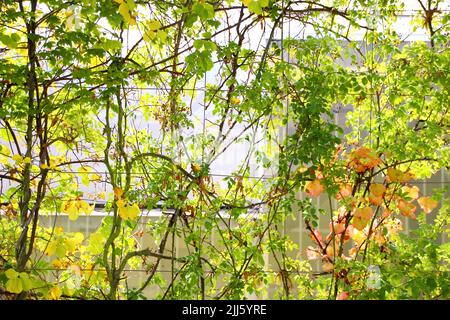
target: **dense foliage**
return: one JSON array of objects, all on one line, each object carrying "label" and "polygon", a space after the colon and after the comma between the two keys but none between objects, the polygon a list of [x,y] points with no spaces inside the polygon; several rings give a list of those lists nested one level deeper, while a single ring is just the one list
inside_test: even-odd
[{"label": "dense foliage", "polygon": [[[418,0],[411,28],[427,30],[427,41],[403,42],[395,24],[404,5],[397,0],[317,1],[264,0],[222,1],[192,0],[4,0],[0,2],[0,173],[1,184],[0,249],[0,296],[10,299],[146,299],[150,287],[159,299],[242,299],[252,295],[285,299],[448,299],[450,295],[450,247],[445,240],[450,220],[450,205],[447,190],[420,191],[414,183],[450,167],[449,133],[450,55],[448,38],[450,17],[442,0]],[[72,222],[93,212],[97,203],[105,203],[101,226],[86,237],[80,232],[67,232],[56,223],[49,227],[39,222],[48,215],[67,215]],[[301,248],[282,231],[288,220],[301,218],[313,244]],[[240,164],[222,176],[213,172],[222,157],[233,150],[245,150]],[[345,127],[335,122],[336,110],[349,107]],[[407,234],[401,231],[406,219],[417,220],[417,228]],[[161,207],[164,213],[157,219],[148,219],[149,211]],[[86,188],[106,184],[106,190],[87,195]],[[329,234],[320,231],[319,219],[329,222]],[[327,209],[317,207],[317,196],[330,203]],[[179,239],[186,254],[176,254],[175,242]],[[130,282],[133,272],[141,275],[141,282]],[[144,123],[157,123],[157,133]],[[306,28],[313,36],[297,36]],[[313,270],[313,260],[319,261],[320,270]]]}]

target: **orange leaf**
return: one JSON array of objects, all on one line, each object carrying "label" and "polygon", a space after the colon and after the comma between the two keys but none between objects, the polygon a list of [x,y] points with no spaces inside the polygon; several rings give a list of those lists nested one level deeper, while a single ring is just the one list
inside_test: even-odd
[{"label": "orange leaf", "polygon": [[337,195],[336,194],[336,199],[339,200],[340,200],[351,195],[353,190],[352,185],[348,184],[341,184],[340,187],[340,189]]},{"label": "orange leaf", "polygon": [[383,203],[383,198],[380,196],[375,196],[371,194],[369,196],[369,202],[374,205],[379,206]]},{"label": "orange leaf", "polygon": [[386,190],[386,187],[382,184],[371,184],[369,188],[369,191],[373,196],[378,197],[382,197],[384,194]]},{"label": "orange leaf", "polygon": [[406,201],[403,199],[399,199],[397,203],[397,207],[400,211],[402,215],[409,217],[413,219],[416,219],[414,213],[416,210],[416,206],[411,203]]},{"label": "orange leaf", "polygon": [[438,206],[438,202],[435,200],[427,196],[428,197],[422,197],[417,200],[419,204],[423,211],[427,214],[429,213]]},{"label": "orange leaf", "polygon": [[397,169],[393,168],[388,168],[387,171],[387,176],[389,181],[392,182],[398,182],[403,183],[407,182],[413,178],[414,177],[411,173],[407,172],[403,172]]},{"label": "orange leaf", "polygon": [[330,221],[330,231],[333,231],[332,228],[332,224],[334,228],[334,235],[335,233],[336,235],[341,233],[344,232],[345,228],[345,222],[336,223],[338,222],[331,223]]},{"label": "orange leaf", "polygon": [[382,218],[386,218],[393,212],[389,209],[385,209],[382,214]]},{"label": "orange leaf", "polygon": [[313,260],[317,259],[322,255],[319,252],[319,250],[312,247],[313,246],[308,246],[306,250],[306,253],[308,260]]},{"label": "orange leaf", "polygon": [[307,194],[311,196],[312,197],[316,197],[320,195],[323,192],[324,188],[319,179],[315,179],[314,181],[311,181],[307,183],[305,187]]},{"label": "orange leaf", "polygon": [[115,187],[113,191],[114,191],[114,194],[117,199],[121,199],[121,198],[123,194],[123,190],[121,188],[117,187]]},{"label": "orange leaf", "polygon": [[367,170],[375,167],[381,163],[381,159],[378,156],[375,151],[369,148],[365,147],[361,147],[354,151],[350,154],[350,158],[349,167],[353,168],[357,172],[361,173]]},{"label": "orange leaf", "polygon": [[323,264],[322,267],[324,272],[329,272],[333,270],[334,269],[334,265],[332,263],[328,262],[327,262]]},{"label": "orange leaf", "polygon": [[336,298],[336,300],[346,300],[348,298],[349,294],[349,292],[347,291],[343,292],[341,292]]},{"label": "orange leaf", "polygon": [[310,238],[315,242],[319,241],[322,245],[323,243],[323,238],[319,230],[313,229],[311,233],[310,234]]},{"label": "orange leaf", "polygon": [[363,207],[365,208],[360,208],[356,209],[353,217],[353,221],[352,223],[355,228],[361,231],[368,223],[372,217],[373,216],[373,212],[372,208],[368,207]]}]

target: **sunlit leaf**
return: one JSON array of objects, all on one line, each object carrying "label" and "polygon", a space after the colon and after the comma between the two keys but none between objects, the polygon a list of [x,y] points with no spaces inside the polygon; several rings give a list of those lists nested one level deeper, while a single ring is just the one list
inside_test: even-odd
[{"label": "sunlit leaf", "polygon": [[430,197],[426,196],[427,197],[422,197],[417,200],[417,201],[424,212],[427,214],[429,213],[438,206],[438,202]]}]

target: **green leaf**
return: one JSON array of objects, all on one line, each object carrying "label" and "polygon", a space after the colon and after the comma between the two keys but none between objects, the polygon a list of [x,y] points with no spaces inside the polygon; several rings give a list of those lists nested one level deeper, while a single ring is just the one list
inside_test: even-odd
[{"label": "green leaf", "polygon": [[11,268],[12,269],[8,269],[5,273],[7,278],[10,279],[14,279],[18,278],[19,274],[19,273],[15,271],[15,270]]},{"label": "green leaf", "polygon": [[9,279],[6,284],[6,290],[12,293],[20,294],[23,290],[23,287],[21,279],[17,278],[13,278],[15,279]]},{"label": "green leaf", "polygon": [[0,34],[0,40],[3,44],[12,49],[17,48],[18,43],[10,36],[2,34]]},{"label": "green leaf", "polygon": [[59,243],[56,248],[56,249],[55,253],[58,258],[63,258],[65,256],[66,252],[66,248],[64,244],[60,243]]},{"label": "green leaf", "polygon": [[20,279],[22,283],[22,287],[23,291],[27,291],[31,289],[32,287],[32,282],[28,274],[24,272],[20,273]]},{"label": "green leaf", "polygon": [[262,9],[261,4],[254,0],[251,0],[248,5],[248,7],[249,11],[257,15],[262,14]]},{"label": "green leaf", "polygon": [[80,174],[82,175],[81,180],[82,184],[86,186],[89,186],[90,182],[89,175],[87,174]]},{"label": "green leaf", "polygon": [[269,4],[269,0],[260,0],[259,3],[262,8],[264,8],[268,6]]},{"label": "green leaf", "polygon": [[136,9],[136,5],[134,1],[135,0],[126,0],[129,10],[132,11]]}]

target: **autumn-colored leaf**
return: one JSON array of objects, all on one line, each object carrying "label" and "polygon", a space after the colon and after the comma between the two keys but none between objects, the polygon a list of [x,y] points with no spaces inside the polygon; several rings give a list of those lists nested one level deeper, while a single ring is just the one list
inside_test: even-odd
[{"label": "autumn-colored leaf", "polygon": [[373,215],[373,211],[371,207],[363,207],[365,208],[360,208],[356,209],[353,218],[352,223],[355,228],[359,230],[363,230],[364,228],[368,223],[372,217]]},{"label": "autumn-colored leaf", "polygon": [[117,199],[121,199],[121,198],[123,194],[123,190],[121,189],[122,188],[116,187],[113,189],[114,193],[114,194]]},{"label": "autumn-colored leaf", "polygon": [[404,183],[409,181],[414,178],[414,175],[412,173],[408,172],[403,172],[400,170],[391,167],[387,169],[387,177],[389,182],[395,182]]},{"label": "autumn-colored leaf", "polygon": [[327,246],[326,251],[327,256],[331,258],[332,257],[334,257],[335,253],[334,248],[332,244],[331,244]]},{"label": "autumn-colored leaf", "polygon": [[311,246],[308,246],[306,250],[306,253],[308,260],[314,260],[320,258],[321,254],[318,249]]},{"label": "autumn-colored leaf", "polygon": [[430,197],[426,196],[427,197],[422,197],[417,200],[417,201],[422,209],[426,214],[428,214],[434,209],[438,206],[438,202]]},{"label": "autumn-colored leaf", "polygon": [[322,244],[323,244],[323,239],[322,235],[319,230],[315,229],[314,228],[310,234],[310,237],[313,241],[317,243],[318,242]]},{"label": "autumn-colored leaf", "polygon": [[369,186],[369,190],[370,194],[371,194],[376,197],[382,197],[386,191],[386,187],[382,184],[374,183]]},{"label": "autumn-colored leaf", "polygon": [[352,185],[348,184],[341,184],[340,187],[338,194],[336,195],[336,199],[339,200],[340,200],[347,197],[352,195],[352,191],[353,191]]},{"label": "autumn-colored leaf", "polygon": [[374,205],[379,206],[383,204],[383,198],[380,196],[375,196],[371,194],[370,194],[368,198],[370,203]]},{"label": "autumn-colored leaf", "polygon": [[352,236],[352,238],[356,245],[359,247],[363,244],[366,239],[367,235],[362,231],[356,228],[354,228]]},{"label": "autumn-colored leaf", "polygon": [[133,204],[131,205],[124,202],[126,201],[120,200],[118,202],[117,200],[118,212],[120,217],[125,220],[133,220],[139,216],[140,212],[140,210],[137,204]]},{"label": "autumn-colored leaf", "polygon": [[344,292],[339,293],[336,298],[336,300],[346,300],[348,298],[349,294],[349,292],[348,291],[344,291]]},{"label": "autumn-colored leaf", "polygon": [[51,288],[48,293],[48,298],[51,300],[59,300],[62,294],[62,293],[61,289],[57,286],[55,286]]},{"label": "autumn-colored leaf", "polygon": [[[330,231],[334,232],[334,234],[339,234],[343,232],[344,232],[345,228],[345,222],[343,221],[341,222],[335,222],[331,223],[330,221]],[[333,229],[332,227],[333,225]]]},{"label": "autumn-colored leaf", "polygon": [[382,218],[386,218],[392,214],[392,210],[388,209],[385,209],[382,214]]},{"label": "autumn-colored leaf", "polygon": [[418,187],[416,186],[408,187],[410,186],[403,186],[402,189],[403,192],[407,194],[408,197],[414,200],[418,198],[419,196],[419,191],[420,191]]},{"label": "autumn-colored leaf", "polygon": [[333,264],[329,262],[325,262],[322,266],[323,271],[325,272],[329,272],[333,270],[334,269],[334,265]]},{"label": "autumn-colored leaf", "polygon": [[230,99],[230,103],[234,105],[237,105],[241,103],[240,99],[235,97],[233,97]]},{"label": "autumn-colored leaf", "polygon": [[307,194],[312,197],[316,197],[320,195],[323,192],[324,188],[319,179],[315,179],[315,180],[308,182],[305,187]]},{"label": "autumn-colored leaf", "polygon": [[397,202],[397,207],[403,216],[409,217],[413,219],[416,219],[414,213],[416,210],[416,206],[410,202],[408,202],[403,199],[399,199]]},{"label": "autumn-colored leaf", "polygon": [[94,209],[94,205],[89,205],[86,201],[82,200],[69,200],[64,202],[63,202],[61,206],[61,211],[64,213],[68,214],[70,220],[77,220],[78,216],[83,213],[87,215],[90,215]]},{"label": "autumn-colored leaf", "polygon": [[348,162],[349,167],[355,170],[356,172],[361,173],[369,169],[373,168],[377,166],[381,163],[381,160],[374,150],[366,147],[361,147],[351,153],[349,159],[349,164]]},{"label": "autumn-colored leaf", "polygon": [[19,278],[15,278],[13,279],[9,279],[6,284],[6,290],[12,293],[18,294],[22,292],[23,290],[22,282]]}]

